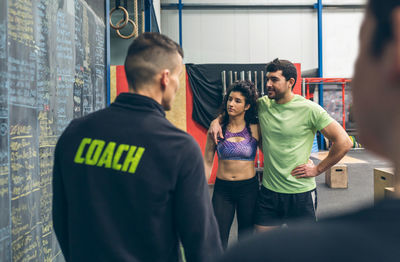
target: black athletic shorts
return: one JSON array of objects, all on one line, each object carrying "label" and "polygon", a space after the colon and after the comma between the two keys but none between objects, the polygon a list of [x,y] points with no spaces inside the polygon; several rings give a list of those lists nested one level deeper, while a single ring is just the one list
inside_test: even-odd
[{"label": "black athletic shorts", "polygon": [[277,193],[268,189],[261,185],[261,189],[257,201],[255,213],[255,224],[263,226],[280,226],[301,219],[316,222],[317,195],[316,189],[307,192],[294,194]]}]

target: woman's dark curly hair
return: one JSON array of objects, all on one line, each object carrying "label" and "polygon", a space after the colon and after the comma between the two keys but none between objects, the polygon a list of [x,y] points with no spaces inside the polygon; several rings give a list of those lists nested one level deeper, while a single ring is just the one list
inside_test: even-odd
[{"label": "woman's dark curly hair", "polygon": [[229,88],[225,96],[220,110],[220,114],[222,115],[222,120],[221,125],[224,133],[229,121],[229,116],[227,110],[227,104],[229,96],[232,92],[240,92],[245,98],[245,105],[250,105],[250,107],[245,113],[245,120],[247,128],[250,124],[254,124],[258,123],[257,108],[257,103],[256,103],[258,96],[254,85],[252,82],[245,80],[247,81],[237,81],[232,84]]}]

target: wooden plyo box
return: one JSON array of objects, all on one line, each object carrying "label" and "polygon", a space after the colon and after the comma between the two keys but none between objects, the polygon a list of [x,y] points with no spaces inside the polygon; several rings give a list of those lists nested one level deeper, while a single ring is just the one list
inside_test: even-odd
[{"label": "wooden plyo box", "polygon": [[379,201],[384,199],[385,195],[385,188],[388,187],[393,187],[394,183],[394,169],[392,168],[374,168],[374,202],[376,203]]},{"label": "wooden plyo box", "polygon": [[348,180],[347,165],[339,164],[340,165],[335,165],[333,166],[325,172],[325,183],[331,188],[348,188]]}]

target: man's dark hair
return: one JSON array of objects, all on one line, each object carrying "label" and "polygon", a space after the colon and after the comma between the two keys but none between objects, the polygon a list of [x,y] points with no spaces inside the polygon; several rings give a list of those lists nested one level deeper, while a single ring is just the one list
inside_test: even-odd
[{"label": "man's dark hair", "polygon": [[178,54],[183,58],[183,50],[178,44],[166,36],[158,33],[147,32],[138,36],[132,43],[129,48],[125,61],[125,70],[128,83],[130,88],[134,89],[134,90],[144,84],[151,82],[156,74],[158,74],[161,70],[168,69],[172,71],[178,67],[176,62],[175,55]]},{"label": "man's dark hair", "polygon": [[393,38],[392,17],[392,12],[396,7],[400,6],[400,0],[383,0],[385,1],[377,0],[370,0],[369,3],[368,9],[373,16],[375,17],[376,21],[376,26],[372,41],[372,54],[375,56],[379,56],[381,53],[385,45]]},{"label": "man's dark hair", "polygon": [[293,90],[297,80],[297,72],[296,68],[293,63],[287,60],[281,60],[277,58],[271,62],[267,64],[266,68],[266,72],[275,72],[281,70],[283,75],[287,82],[292,77],[295,81],[292,87]]}]

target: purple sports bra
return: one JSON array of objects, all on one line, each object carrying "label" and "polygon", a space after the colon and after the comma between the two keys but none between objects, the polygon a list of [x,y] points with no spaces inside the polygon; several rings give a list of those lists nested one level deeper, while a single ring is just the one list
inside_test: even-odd
[{"label": "purple sports bra", "polygon": [[[224,139],[218,142],[217,147],[217,152],[219,159],[224,160],[237,160],[254,161],[256,155],[257,149],[257,141],[250,133],[246,126],[243,130],[237,133],[232,133],[227,130],[225,132]],[[232,137],[243,137],[244,140],[237,142],[233,142],[227,140]]]}]

